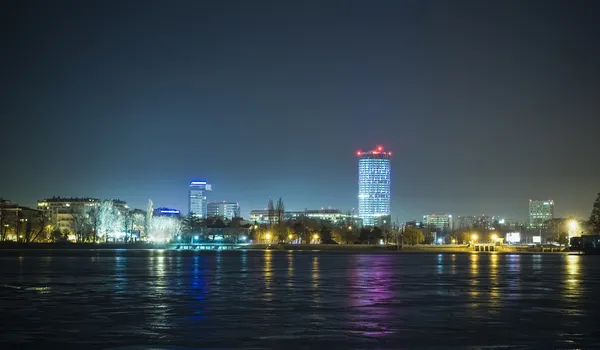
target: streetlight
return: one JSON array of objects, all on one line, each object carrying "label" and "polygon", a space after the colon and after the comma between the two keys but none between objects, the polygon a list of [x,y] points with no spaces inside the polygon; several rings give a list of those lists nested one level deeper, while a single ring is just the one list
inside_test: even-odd
[{"label": "streetlight", "polygon": [[578,222],[575,220],[570,220],[568,223],[569,229],[572,231],[576,231],[578,227]]},{"label": "streetlight", "polygon": [[573,219],[568,222],[569,233],[567,239],[568,242],[570,242],[570,238],[576,235],[576,234],[578,230],[578,225],[579,227],[577,220],[575,220]]},{"label": "streetlight", "polygon": [[265,235],[265,239],[270,241],[271,237],[271,234],[267,232]]},{"label": "streetlight", "polygon": [[318,234],[314,234],[313,236],[313,240],[316,242],[319,238],[319,235]]},{"label": "streetlight", "polygon": [[497,242],[498,240],[498,235],[494,233],[494,234],[491,235],[491,238],[492,242]]},{"label": "streetlight", "polygon": [[475,233],[471,235],[471,237],[472,241],[476,241],[478,239],[478,235]]},{"label": "streetlight", "polygon": [[352,230],[352,226],[348,226],[348,230]]}]

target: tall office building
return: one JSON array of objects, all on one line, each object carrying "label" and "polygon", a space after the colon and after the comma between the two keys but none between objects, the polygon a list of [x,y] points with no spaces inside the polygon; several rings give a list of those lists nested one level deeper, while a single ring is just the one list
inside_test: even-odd
[{"label": "tall office building", "polygon": [[554,204],[553,200],[533,200],[529,199],[529,227],[540,227],[544,226],[546,221],[553,219],[554,215]]},{"label": "tall office building", "polygon": [[225,219],[231,220],[236,217],[240,217],[240,208],[238,202],[231,202],[223,201],[221,202],[208,202],[207,207],[207,215],[210,217],[217,217],[215,216],[221,217]]},{"label": "tall office building", "polygon": [[189,188],[189,212],[195,216],[202,218],[207,218],[207,199],[206,192],[211,190],[211,185],[204,181],[191,181]]},{"label": "tall office building", "polygon": [[391,156],[391,152],[385,152],[382,146],[378,146],[376,149],[367,152],[357,151],[357,156],[359,157],[358,168],[358,202],[359,216],[362,220],[365,226],[374,226],[378,216],[391,216],[391,201],[390,184],[391,166],[390,162]]},{"label": "tall office building", "polygon": [[423,215],[423,224],[429,227],[437,229],[440,232],[448,232],[452,231],[453,227],[453,218],[451,214],[432,214],[428,215]]}]

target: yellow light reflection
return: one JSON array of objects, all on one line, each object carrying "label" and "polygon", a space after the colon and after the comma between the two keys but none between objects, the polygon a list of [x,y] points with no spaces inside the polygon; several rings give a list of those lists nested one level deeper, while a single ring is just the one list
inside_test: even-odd
[{"label": "yellow light reflection", "polygon": [[313,257],[312,266],[312,277],[313,287],[314,289],[318,289],[319,271],[319,260],[317,256],[315,256]]},{"label": "yellow light reflection", "polygon": [[[494,307],[498,307],[500,304],[500,296],[498,282],[498,261],[499,257],[497,253],[490,253],[490,280],[491,284],[490,288],[489,299],[490,306]],[[497,311],[492,309],[492,313]]]},{"label": "yellow light reflection", "polygon": [[452,254],[451,257],[452,264],[451,267],[452,275],[456,274],[456,254]]},{"label": "yellow light reflection", "polygon": [[287,275],[288,279],[287,282],[287,286],[292,289],[294,285],[293,281],[294,273],[294,268],[293,251],[290,250],[288,254],[288,266]]},{"label": "yellow light reflection", "polygon": [[469,293],[472,297],[476,297],[480,294],[479,293],[477,286],[479,285],[479,279],[478,281],[479,273],[479,254],[477,253],[473,253],[471,254],[470,255],[470,266],[471,284],[471,288],[469,289]]},{"label": "yellow light reflection", "polygon": [[273,295],[271,287],[272,281],[272,270],[271,272],[272,264],[272,254],[270,250],[265,250],[264,261],[264,269],[263,273],[264,273],[263,277],[265,282],[265,287],[266,291],[264,294],[264,298],[265,296],[266,300],[271,301]]},{"label": "yellow light reflection", "polygon": [[580,287],[580,261],[581,257],[578,255],[569,255],[566,257],[565,292],[564,298],[568,299],[580,296],[581,292]]},{"label": "yellow light reflection", "polygon": [[320,270],[319,263],[319,258],[318,256],[314,256],[312,262],[312,273],[313,299],[313,303],[317,304],[318,305],[322,304],[322,298],[319,291],[319,277],[320,279],[319,270]]}]

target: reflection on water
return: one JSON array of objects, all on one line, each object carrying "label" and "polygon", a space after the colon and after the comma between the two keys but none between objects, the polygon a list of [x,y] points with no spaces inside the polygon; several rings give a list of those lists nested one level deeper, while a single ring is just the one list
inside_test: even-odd
[{"label": "reflection on water", "polygon": [[570,255],[566,257],[566,269],[564,297],[567,300],[571,300],[576,299],[580,297],[582,293],[580,286],[581,282],[580,277],[579,266],[582,256],[578,255]]},{"label": "reflection on water", "polygon": [[291,249],[288,253],[287,260],[288,264],[287,273],[287,287],[289,288],[293,288],[294,286],[294,257],[293,252]]},{"label": "reflection on water", "polygon": [[372,256],[355,256],[352,263],[351,274],[351,288],[349,294],[350,316],[349,320],[350,328],[350,332],[359,334],[368,337],[381,337],[393,333],[388,321],[391,317],[391,309],[385,305],[393,301],[394,290],[392,284],[394,269],[392,263],[393,257],[388,255],[374,255]]},{"label": "reflection on water", "polygon": [[480,348],[509,346],[543,348],[600,348],[596,322],[600,307],[595,298],[600,292],[600,260],[593,256],[473,254],[363,254],[269,251],[200,252],[146,251],[137,252],[120,251],[77,255],[73,253],[36,256],[31,254],[20,257],[0,255],[0,307],[3,311],[0,327],[3,331],[2,348],[58,348],[67,346],[89,350],[107,348],[107,344],[147,347],[152,344],[198,348],[380,348],[389,349],[439,346],[442,338],[446,347]]},{"label": "reflection on water", "polygon": [[[479,253],[471,253],[469,257],[470,259],[470,275],[471,279],[470,281],[471,287],[469,291],[470,295],[476,300],[479,295],[478,285],[480,284],[479,277]],[[471,306],[476,306],[476,304],[472,304]]]},{"label": "reflection on water", "polygon": [[438,274],[442,274],[444,273],[444,269],[443,258],[444,255],[440,253],[437,257],[437,267],[436,271]]},{"label": "reflection on water", "polygon": [[489,293],[489,303],[491,307],[491,312],[495,313],[499,310],[495,309],[500,306],[500,294],[499,277],[501,273],[498,268],[498,264],[499,256],[497,253],[492,253],[488,255],[489,257],[489,274],[491,283]]},{"label": "reflection on water", "polygon": [[272,268],[272,254],[273,254],[271,250],[265,250],[263,259],[264,259],[263,275],[264,281],[264,288],[265,290],[263,294],[263,298],[267,301],[273,301],[272,284],[273,275]]},{"label": "reflection on water", "polygon": [[319,285],[319,258],[318,256],[314,256],[312,260],[312,283],[313,289],[318,289]]}]

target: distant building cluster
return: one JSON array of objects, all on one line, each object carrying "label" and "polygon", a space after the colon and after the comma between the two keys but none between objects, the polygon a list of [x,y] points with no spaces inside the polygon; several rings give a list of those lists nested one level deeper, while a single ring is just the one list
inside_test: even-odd
[{"label": "distant building cluster", "polygon": [[216,228],[225,222],[232,223],[236,227],[276,224],[282,221],[300,222],[305,219],[326,222],[346,228],[377,227],[383,230],[404,227],[426,228],[437,237],[444,237],[455,231],[478,230],[486,231],[495,230],[499,227],[512,232],[507,236],[514,242],[524,229],[540,231],[552,224],[555,230],[558,223],[551,223],[554,219],[554,200],[529,200],[528,222],[520,222],[493,215],[477,215],[455,216],[449,213],[435,213],[423,215],[421,221],[409,221],[402,224],[392,223],[391,210],[391,152],[384,150],[383,145],[369,151],[357,151],[357,212],[344,212],[338,209],[325,208],[286,211],[282,204],[275,209],[271,200],[269,209],[250,209],[248,221],[243,221],[238,201],[215,200],[211,197],[213,185],[203,180],[191,181],[188,185],[188,213],[182,213],[179,209],[166,207],[154,208],[151,200],[146,210],[130,209],[125,201],[117,200],[103,200],[87,197],[76,198],[54,197],[38,200],[36,209],[21,206],[0,198],[0,240],[8,239],[8,226],[13,227],[11,234],[18,239],[21,230],[29,232],[35,218],[43,217],[42,222],[55,230],[76,233],[84,230],[81,221],[84,216],[93,229],[95,235],[116,240],[123,237],[127,239],[140,238],[143,233],[160,241],[174,232],[179,232],[183,217],[188,214],[193,218],[200,219]]}]

